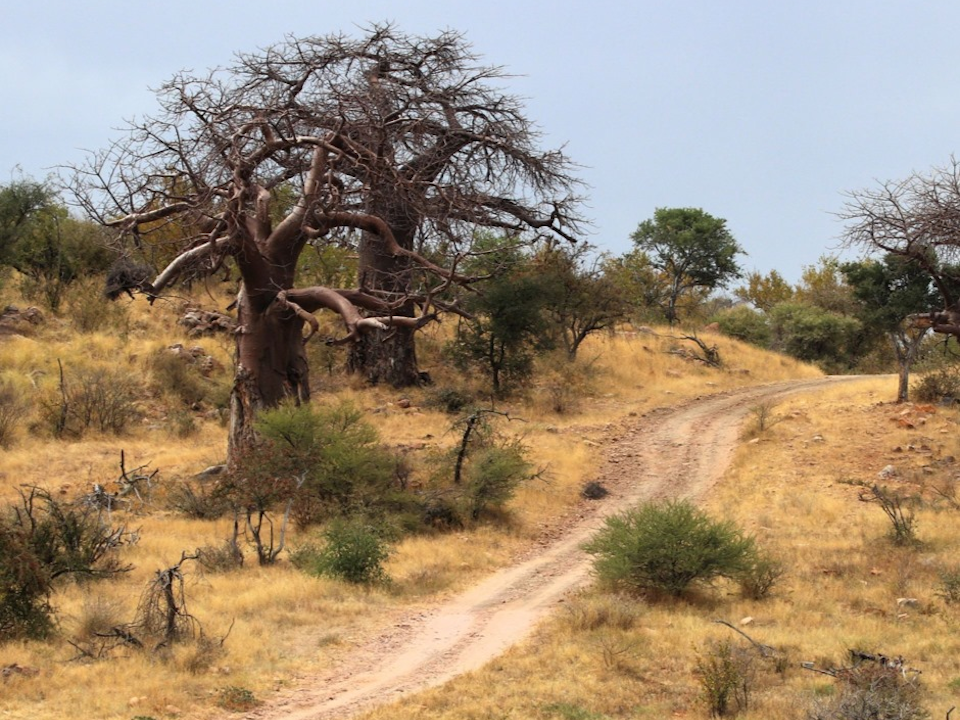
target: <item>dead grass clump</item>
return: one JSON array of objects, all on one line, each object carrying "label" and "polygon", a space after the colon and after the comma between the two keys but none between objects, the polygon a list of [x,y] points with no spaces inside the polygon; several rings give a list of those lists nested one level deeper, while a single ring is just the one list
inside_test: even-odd
[{"label": "dead grass clump", "polygon": [[627,631],[638,626],[643,615],[643,604],[635,598],[617,594],[603,594],[601,595],[584,595],[566,605],[566,619],[572,632],[590,632],[605,628]]}]

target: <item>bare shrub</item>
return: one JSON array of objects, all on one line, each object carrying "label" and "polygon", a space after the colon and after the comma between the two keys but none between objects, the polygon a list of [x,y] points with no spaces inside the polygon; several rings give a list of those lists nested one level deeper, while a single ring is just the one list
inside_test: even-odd
[{"label": "bare shrub", "polygon": [[119,369],[102,367],[79,370],[69,376],[61,369],[59,387],[55,393],[49,394],[41,400],[41,416],[56,438],[80,438],[89,430],[118,435],[123,433],[129,425],[139,417],[137,402],[140,392],[140,385],[130,373]]},{"label": "bare shrub", "polygon": [[751,686],[755,676],[753,664],[754,656],[750,649],[734,645],[727,641],[721,641],[712,645],[698,658],[696,671],[700,686],[700,695],[709,712],[711,717],[726,717],[748,711]]},{"label": "bare shrub", "polygon": [[7,448],[12,444],[18,425],[22,420],[28,406],[24,397],[13,383],[0,380],[0,448]]},{"label": "bare shrub", "polygon": [[921,705],[921,691],[916,676],[907,675],[899,664],[866,663],[840,672],[836,676],[840,684],[839,692],[832,700],[819,702],[807,713],[807,720],[925,720],[931,716]]}]

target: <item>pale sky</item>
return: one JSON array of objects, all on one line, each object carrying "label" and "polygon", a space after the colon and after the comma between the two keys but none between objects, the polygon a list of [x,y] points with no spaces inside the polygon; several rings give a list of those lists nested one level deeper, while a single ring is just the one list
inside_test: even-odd
[{"label": "pale sky", "polygon": [[590,189],[586,214],[594,223],[588,242],[617,255],[631,248],[629,234],[658,207],[698,207],[722,219],[749,255],[741,261],[746,270],[777,270],[790,280],[837,246],[843,225],[832,215],[842,207],[844,193],[947,163],[958,148],[960,117],[960,4],[954,0],[898,2],[879,0],[784,0],[592,1],[329,0],[213,1],[22,0],[6,4],[0,24],[0,183],[10,182],[15,165],[37,180],[55,166],[81,161],[85,151],[105,146],[125,119],[157,111],[151,90],[181,69],[203,70],[230,63],[235,52],[254,50],[292,36],[358,33],[361,26],[391,21],[404,33],[429,35],[448,28],[462,32],[485,61],[516,75],[508,89],[526,99],[529,114],[545,134],[544,146],[564,145]]}]

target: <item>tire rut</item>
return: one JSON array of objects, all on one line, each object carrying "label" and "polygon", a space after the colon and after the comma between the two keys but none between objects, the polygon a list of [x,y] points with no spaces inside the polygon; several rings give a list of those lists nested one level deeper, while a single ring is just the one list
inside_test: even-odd
[{"label": "tire rut", "polygon": [[606,457],[595,478],[611,492],[605,499],[592,503],[559,536],[531,551],[528,557],[491,575],[460,595],[429,608],[405,612],[394,620],[388,631],[362,645],[328,674],[302,680],[301,687],[244,716],[251,720],[315,720],[350,717],[372,707],[442,683],[481,666],[524,638],[570,591],[587,583],[591,563],[579,547],[601,527],[605,518],[647,499],[701,497],[723,476],[736,448],[741,420],[757,403],[856,379],[846,376],[776,383],[713,395],[627,420],[606,449]]}]

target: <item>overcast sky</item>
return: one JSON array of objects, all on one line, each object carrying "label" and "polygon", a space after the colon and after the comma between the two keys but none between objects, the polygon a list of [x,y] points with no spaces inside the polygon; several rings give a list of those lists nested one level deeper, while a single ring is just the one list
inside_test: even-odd
[{"label": "overcast sky", "polygon": [[357,32],[369,23],[392,21],[403,32],[429,35],[448,28],[461,31],[484,60],[516,75],[509,88],[526,99],[530,117],[540,125],[547,146],[565,145],[589,187],[588,217],[594,222],[590,242],[617,255],[630,249],[629,234],[658,207],[697,207],[723,219],[748,254],[742,266],[798,280],[802,267],[835,250],[843,227],[832,215],[842,207],[844,193],[949,162],[960,130],[960,4],[956,0],[897,2],[881,0],[733,0],[645,1],[356,0],[182,1],[33,0],[6,4],[0,24],[0,182],[10,182],[15,165],[40,180],[55,166],[82,160],[84,151],[105,146],[125,119],[155,112],[154,88],[181,69],[201,71],[230,62],[234,53],[271,45],[285,37]]}]

